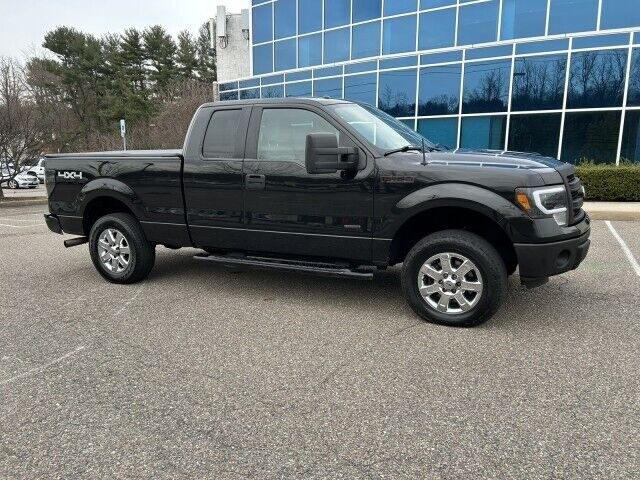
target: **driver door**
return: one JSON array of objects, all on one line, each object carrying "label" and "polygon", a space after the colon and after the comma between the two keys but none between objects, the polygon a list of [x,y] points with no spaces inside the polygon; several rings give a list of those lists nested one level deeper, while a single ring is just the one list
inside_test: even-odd
[{"label": "driver door", "polygon": [[323,111],[310,105],[293,105],[280,104],[272,107],[253,107],[246,155],[243,165],[244,199],[244,218],[246,229],[247,251],[362,261],[370,261],[373,218],[373,190],[375,177],[372,158],[367,159],[364,149],[358,148],[362,168],[356,173],[340,172],[329,174],[308,174],[305,167],[305,154],[306,136],[311,133],[332,133],[338,135],[341,146],[358,146],[356,142],[346,133]]}]

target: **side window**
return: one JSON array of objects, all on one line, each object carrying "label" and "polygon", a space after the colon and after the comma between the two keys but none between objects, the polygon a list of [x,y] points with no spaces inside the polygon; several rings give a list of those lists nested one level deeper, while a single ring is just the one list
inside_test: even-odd
[{"label": "side window", "polygon": [[311,133],[330,133],[338,135],[338,130],[320,116],[310,111],[299,109],[264,109],[262,115],[259,134],[257,153],[257,160],[278,161],[288,161],[303,164],[305,163],[305,156],[306,136]]},{"label": "side window", "polygon": [[205,135],[203,147],[203,156],[206,158],[240,158],[236,153],[236,141],[239,134],[239,126],[242,110],[219,110],[214,112],[207,128]]}]

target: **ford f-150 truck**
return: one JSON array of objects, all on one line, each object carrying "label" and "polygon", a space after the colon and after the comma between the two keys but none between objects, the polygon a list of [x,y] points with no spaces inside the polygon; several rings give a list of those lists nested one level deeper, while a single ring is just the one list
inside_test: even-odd
[{"label": "ford f-150 truck", "polygon": [[427,321],[458,326],[474,326],[488,319],[497,311],[507,292],[507,277],[518,269],[521,282],[531,287],[542,285],[551,277],[577,268],[589,249],[590,219],[583,209],[584,190],[572,165],[536,154],[490,151],[449,150],[435,145],[399,121],[370,106],[341,100],[288,98],[209,103],[200,107],[194,116],[182,150],[112,152],[49,155],[45,163],[49,210],[45,220],[53,232],[80,235],[64,243],[70,246],[89,242],[90,256],[98,272],[109,282],[131,283],[143,280],[153,268],[157,244],[171,248],[194,247],[206,251],[195,258],[228,266],[267,268],[353,278],[372,278],[374,270],[402,263],[401,279],[404,295],[415,312]]}]

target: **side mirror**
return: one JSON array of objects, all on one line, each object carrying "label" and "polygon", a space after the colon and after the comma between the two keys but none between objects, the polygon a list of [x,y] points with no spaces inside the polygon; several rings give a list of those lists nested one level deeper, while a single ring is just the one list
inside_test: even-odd
[{"label": "side mirror", "polygon": [[338,147],[338,139],[337,135],[328,133],[315,133],[307,135],[306,140],[305,161],[306,169],[309,174],[321,174],[334,173],[341,170],[354,170],[358,168],[359,160],[358,149],[355,147]]}]

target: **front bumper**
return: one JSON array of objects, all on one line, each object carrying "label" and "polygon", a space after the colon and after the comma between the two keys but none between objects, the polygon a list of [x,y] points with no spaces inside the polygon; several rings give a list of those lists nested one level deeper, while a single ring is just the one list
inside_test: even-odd
[{"label": "front bumper", "polygon": [[590,245],[590,230],[578,237],[551,243],[535,244],[514,244],[518,259],[520,276],[523,283],[528,284],[541,284],[540,280],[576,269],[587,256]]},{"label": "front bumper", "polygon": [[59,219],[57,215],[49,214],[45,214],[44,217],[48,228],[53,232],[59,234],[63,234],[63,230]]}]

